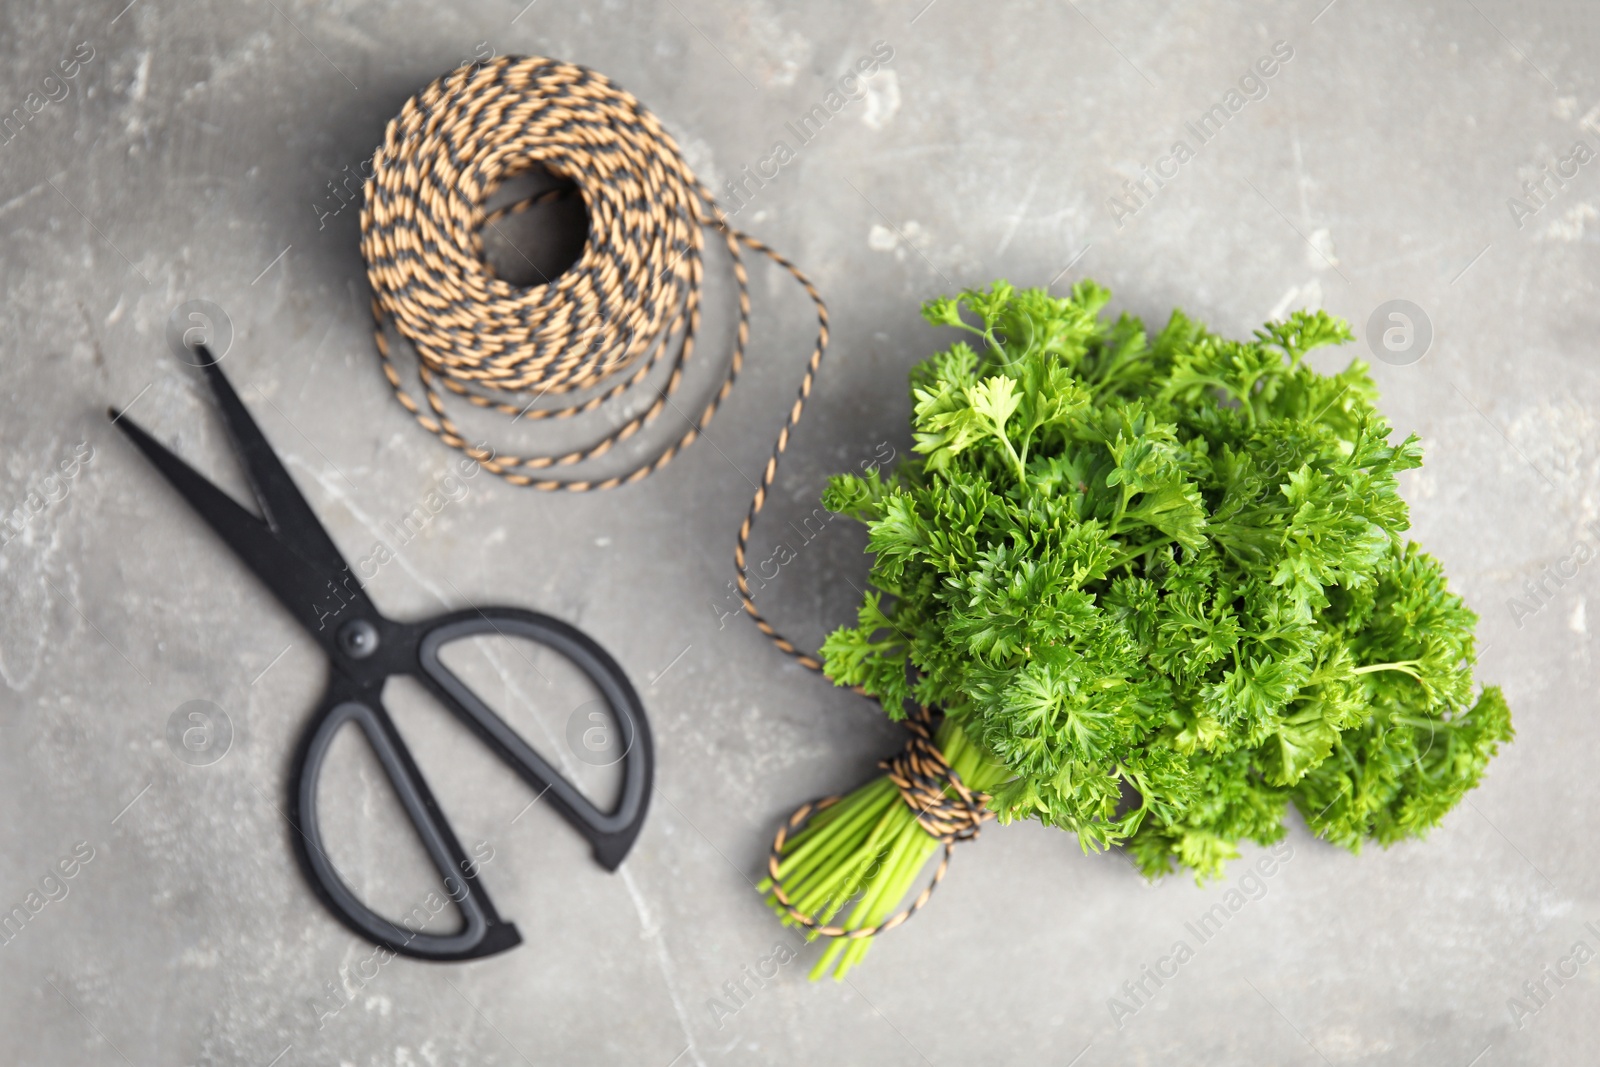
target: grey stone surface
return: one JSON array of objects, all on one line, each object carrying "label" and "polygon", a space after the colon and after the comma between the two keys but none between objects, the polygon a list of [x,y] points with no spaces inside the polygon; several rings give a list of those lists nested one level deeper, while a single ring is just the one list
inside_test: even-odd
[{"label": "grey stone surface", "polygon": [[[19,1064],[1123,1064],[1535,1064],[1592,1062],[1599,963],[1532,1000],[1522,985],[1599,938],[1593,654],[1584,566],[1529,615],[1510,601],[1599,535],[1596,337],[1600,163],[1558,184],[1538,171],[1600,141],[1600,12],[1584,4],[1171,3],[739,2],[197,3],[4,4],[0,18],[0,116],[23,107],[26,128],[0,145],[0,512],[53,498],[0,553],[0,908],[21,904],[78,844],[93,857],[0,950],[0,1061]],[[812,947],[727,1018],[708,1003],[787,937],[751,890],[776,822],[802,799],[859,783],[898,737],[871,707],[786,663],[742,618],[719,619],[734,531],[797,380],[808,345],[808,307],[780,271],[755,266],[755,340],[746,376],[702,443],[645,484],[597,496],[541,495],[479,477],[374,579],[371,595],[396,618],[495,600],[574,619],[617,655],[642,690],[657,732],[660,786],[644,836],[618,875],[599,871],[571,832],[474,744],[420,706],[402,719],[462,836],[493,851],[483,877],[527,944],[473,965],[383,964],[321,909],[295,870],[282,808],[291,753],[326,670],[311,643],[105,421],[115,402],[235,492],[241,485],[202,384],[163,341],[168,312],[188,298],[215,300],[236,331],[226,367],[337,540],[356,558],[444,477],[455,457],[399,410],[375,366],[353,207],[336,212],[329,184],[366,157],[405,96],[480,49],[566,58],[604,70],[660,114],[714,187],[769,156],[774,141],[880,39],[894,60],[738,217],[809,271],[832,303],[836,343],[756,544],[759,559],[814,505],[826,473],[906,443],[905,369],[941,341],[916,316],[920,300],[999,277],[1062,289],[1083,273],[1113,287],[1119,306],[1158,320],[1175,304],[1231,333],[1298,305],[1323,305],[1358,326],[1389,299],[1415,301],[1434,333],[1420,362],[1376,365],[1391,420],[1425,437],[1429,465],[1406,482],[1417,532],[1482,616],[1482,676],[1507,688],[1520,734],[1479,790],[1428,841],[1352,856],[1291,827],[1292,856],[1208,943],[1185,932],[1261,855],[1251,849],[1224,884],[1145,886],[1119,855],[1082,856],[1071,837],[1031,825],[992,829],[962,851],[932,907],[879,944],[847,984],[806,982]],[[352,747],[328,790],[347,865],[370,897],[403,911],[428,889],[375,769]],[[776,622],[810,644],[851,613],[864,538],[840,522],[804,550],[763,595]],[[235,732],[227,754],[206,766],[174,757],[168,719],[196,699],[223,709]],[[1185,131],[1281,40],[1293,54],[1205,145]],[[1119,1029],[1107,1003],[1182,938],[1196,955]],[[705,366],[728,353],[730,284],[713,259]],[[1178,172],[1130,217],[1110,203],[1145,165]],[[571,705],[535,699],[519,723],[557,744]],[[82,41],[94,52],[65,87],[44,80]],[[503,650],[488,678],[517,687],[518,661]],[[81,446],[93,456],[68,480],[47,480]],[[1180,165],[1161,162],[1178,138],[1197,151]],[[475,419],[483,434],[522,440],[500,421]]]}]

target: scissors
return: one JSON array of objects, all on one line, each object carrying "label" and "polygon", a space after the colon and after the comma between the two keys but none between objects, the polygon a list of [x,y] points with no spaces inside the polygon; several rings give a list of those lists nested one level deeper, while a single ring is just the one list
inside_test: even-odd
[{"label": "scissors", "polygon": [[[645,713],[635,690],[616,661],[586,634],[554,617],[512,607],[471,608],[412,623],[389,620],[378,612],[206,347],[195,347],[263,516],[258,519],[114,408],[108,415],[322,647],[332,666],[326,693],[305,729],[291,777],[290,811],[299,863],[318,897],[352,932],[402,955],[437,961],[478,959],[512,948],[522,941],[515,926],[501,918],[380,698],[384,682],[395,675],[411,676],[541,795],[590,844],[595,861],[615,871],[642,829],[652,781],[653,749]],[[586,675],[609,706],[624,756],[620,797],[611,813],[595,807],[439,660],[441,647],[476,634],[530,639],[565,657]],[[322,844],[317,789],[332,740],[343,725],[355,723],[371,746],[465,923],[455,934],[430,934],[392,921],[363,904],[336,870]]]}]

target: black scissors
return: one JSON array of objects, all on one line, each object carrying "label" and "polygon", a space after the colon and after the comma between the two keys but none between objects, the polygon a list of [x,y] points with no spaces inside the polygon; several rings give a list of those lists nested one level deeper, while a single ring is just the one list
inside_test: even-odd
[{"label": "black scissors", "polygon": [[[114,408],[109,416],[322,646],[333,666],[327,691],[303,736],[291,785],[290,806],[299,861],[314,890],[336,917],[357,934],[403,955],[430,960],[480,959],[516,946],[522,940],[514,925],[501,919],[380,698],[386,678],[411,675],[537,791],[590,843],[595,860],[609,871],[618,867],[643,826],[651,786],[653,761],[650,731],[639,698],[620,666],[586,634],[552,617],[510,607],[472,608],[413,623],[392,622],[377,611],[205,346],[196,349],[263,515],[255,517]],[[622,793],[609,814],[594,806],[440,661],[440,647],[459,638],[491,634],[531,639],[566,657],[588,677],[610,707],[623,754]],[[356,723],[372,747],[465,923],[456,934],[427,934],[389,920],[359,901],[333,866],[322,844],[316,789],[331,742],[346,723]],[[344,603],[330,622],[329,587]]]}]

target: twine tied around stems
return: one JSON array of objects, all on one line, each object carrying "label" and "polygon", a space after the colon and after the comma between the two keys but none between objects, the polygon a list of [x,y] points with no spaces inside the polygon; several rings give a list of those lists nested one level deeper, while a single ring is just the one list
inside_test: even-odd
[{"label": "twine tied around stems", "polygon": [[851,929],[825,923],[795,907],[784,890],[780,873],[783,849],[790,835],[799,833],[813,816],[843,799],[838,794],[801,805],[777,831],[768,859],[768,876],[773,897],[786,909],[787,916],[819,936],[850,939],[870,938],[899,926],[924,906],[946,874],[956,843],[978,838],[982,823],[995,815],[986,805],[990,795],[968,789],[933,739],[933,715],[926,706],[920,706],[904,721],[912,736],[902,752],[879,762],[922,828],[944,844],[944,851],[930,881],[906,908],[874,926]]}]

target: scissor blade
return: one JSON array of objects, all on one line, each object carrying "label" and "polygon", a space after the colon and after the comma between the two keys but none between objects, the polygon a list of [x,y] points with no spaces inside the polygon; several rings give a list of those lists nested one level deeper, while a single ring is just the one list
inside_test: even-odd
[{"label": "scissor blade", "polygon": [[109,412],[113,422],[123,431],[186,500],[252,570],[290,612],[315,635],[320,631],[325,602],[330,600],[329,582],[341,578],[337,573],[323,573],[285,546],[265,522],[253,515],[123,414],[113,409]]},{"label": "scissor blade", "polygon": [[309,563],[334,575],[349,572],[349,567],[207,348],[203,345],[196,348],[201,364],[216,397],[230,435],[267,524],[278,533],[282,540]]}]

